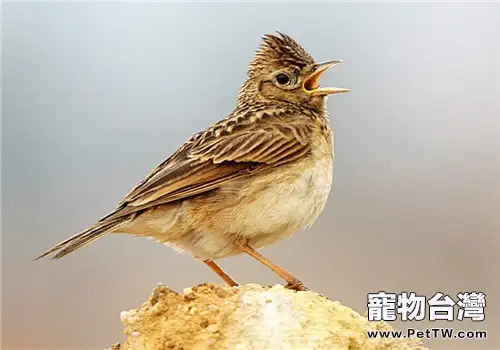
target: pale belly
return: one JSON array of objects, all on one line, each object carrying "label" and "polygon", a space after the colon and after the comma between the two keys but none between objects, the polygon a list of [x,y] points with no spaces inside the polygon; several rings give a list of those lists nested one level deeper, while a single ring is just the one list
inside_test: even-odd
[{"label": "pale belly", "polygon": [[270,184],[256,195],[257,199],[251,198],[243,209],[239,211],[239,219],[235,224],[237,231],[248,237],[256,247],[278,240],[282,237],[293,233],[300,229],[310,227],[322,211],[326,203],[330,191],[332,180],[332,165],[330,161],[325,160],[320,162],[315,162],[314,166],[308,169],[300,167],[290,171],[290,175],[285,175],[272,179]]},{"label": "pale belly", "polygon": [[[214,210],[202,216],[196,213],[196,203],[186,203],[187,206],[194,205],[189,211],[195,219],[192,229],[181,237],[165,242],[179,250],[188,251],[200,259],[216,259],[240,253],[231,242],[238,238],[247,238],[251,247],[260,248],[278,241],[304,228],[310,227],[324,209],[332,185],[333,161],[331,155],[322,159],[311,162],[308,167],[303,164],[294,164],[279,172],[257,177],[249,181],[222,189],[217,198],[220,203],[213,203]],[[225,190],[227,195],[221,195]]]}]

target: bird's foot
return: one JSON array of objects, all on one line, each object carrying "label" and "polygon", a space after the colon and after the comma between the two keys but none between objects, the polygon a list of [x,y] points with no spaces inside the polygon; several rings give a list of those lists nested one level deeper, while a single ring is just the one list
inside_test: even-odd
[{"label": "bird's foot", "polygon": [[289,282],[285,287],[285,288],[297,291],[306,291],[311,290],[299,280],[297,279],[295,279],[290,281]]}]

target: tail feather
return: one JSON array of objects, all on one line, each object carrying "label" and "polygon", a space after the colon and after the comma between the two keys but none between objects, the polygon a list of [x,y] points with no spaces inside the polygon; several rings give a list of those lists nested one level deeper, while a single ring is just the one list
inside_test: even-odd
[{"label": "tail feather", "polygon": [[51,249],[45,252],[33,260],[38,260],[54,253],[51,259],[59,259],[88,244],[117,229],[130,221],[124,217],[110,222],[99,222],[94,226],[71,237],[61,242]]}]

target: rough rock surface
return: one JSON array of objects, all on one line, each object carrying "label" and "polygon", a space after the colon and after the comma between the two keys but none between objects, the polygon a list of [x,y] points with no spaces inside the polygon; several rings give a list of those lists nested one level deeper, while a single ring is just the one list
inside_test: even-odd
[{"label": "rough rock surface", "polygon": [[162,285],[158,286],[147,301],[140,308],[122,312],[121,316],[127,338],[124,344],[115,344],[109,349],[116,350],[126,350],[139,349],[152,350],[175,349],[179,350],[218,349],[307,349],[326,350],[425,349],[420,341],[409,339],[368,339],[366,330],[392,330],[391,326],[384,322],[370,322],[364,317],[339,303],[311,291],[305,292],[297,292],[286,289],[282,286],[264,287],[251,284],[233,288],[210,284],[204,284],[184,290],[182,295]]}]

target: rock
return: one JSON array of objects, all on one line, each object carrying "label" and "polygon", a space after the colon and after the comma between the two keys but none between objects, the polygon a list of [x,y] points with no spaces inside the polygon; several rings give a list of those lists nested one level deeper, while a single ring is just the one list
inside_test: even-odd
[{"label": "rock", "polygon": [[234,288],[211,284],[203,284],[185,290],[184,294],[180,294],[163,285],[158,286],[147,301],[140,308],[122,312],[121,316],[127,338],[123,345],[115,344],[109,350],[153,350],[174,349],[178,350],[219,349],[254,349],[258,350],[271,349],[361,350],[392,349],[425,349],[420,341],[412,339],[368,339],[367,330],[392,330],[391,326],[384,322],[371,322],[359,314],[336,301],[332,301],[312,291],[302,292],[291,291],[280,285],[266,287],[250,284]]}]

